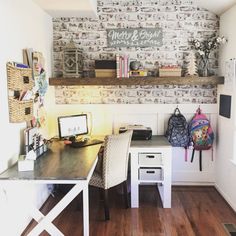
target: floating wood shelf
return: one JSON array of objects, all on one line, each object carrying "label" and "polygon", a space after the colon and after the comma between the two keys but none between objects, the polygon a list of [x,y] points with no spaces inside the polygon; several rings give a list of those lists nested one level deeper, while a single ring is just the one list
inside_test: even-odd
[{"label": "floating wood shelf", "polygon": [[121,78],[67,78],[50,78],[49,80],[49,84],[53,86],[100,86],[125,85],[129,86],[134,85],[143,85],[141,86],[150,85],[212,85],[223,84],[224,82],[224,77],[220,76],[213,76],[209,77],[143,77]]}]

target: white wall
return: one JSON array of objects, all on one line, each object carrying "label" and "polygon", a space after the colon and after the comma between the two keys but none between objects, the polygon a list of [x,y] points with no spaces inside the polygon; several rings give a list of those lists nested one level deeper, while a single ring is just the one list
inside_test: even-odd
[{"label": "white wall", "polygon": [[[90,114],[92,117],[92,135],[101,135],[114,133],[118,132],[119,127],[129,124],[141,124],[145,126],[151,127],[154,135],[164,135],[167,125],[168,119],[173,112],[177,105],[175,104],[87,104],[75,105],[68,104],[64,105],[54,105],[53,112],[50,117],[50,121],[51,135],[58,135],[57,124],[57,116],[69,114],[77,114],[82,112]],[[193,164],[190,162],[191,156],[191,150],[188,151],[188,160],[186,163],[185,161],[183,148],[173,148],[172,169],[172,184],[199,185],[214,185],[215,181],[214,168],[215,170],[215,162],[216,158],[214,157],[212,162],[212,154],[211,150],[203,152],[203,171],[199,172],[198,152],[196,152]],[[217,116],[217,104],[201,104],[201,108],[207,115],[211,121],[213,130],[216,130]],[[187,120],[191,120],[199,104],[178,104],[179,109],[185,116]]]},{"label": "white wall", "polygon": [[[235,137],[236,132],[235,101],[235,88],[226,88],[222,85],[223,86],[219,86],[219,95],[221,94],[232,95],[231,113],[231,117],[230,119],[220,116],[218,118],[218,143],[217,148],[216,171],[216,185],[218,189],[224,197],[233,208],[236,212],[236,190],[235,186],[236,172],[236,166],[235,147],[236,141]],[[235,29],[236,15],[236,5],[230,9],[223,14],[220,18],[220,35],[224,35],[228,39],[228,43],[221,48],[220,55],[220,71],[223,76],[224,74],[224,67],[225,61],[232,58],[236,58],[236,33]]]},{"label": "white wall", "polygon": [[[17,0],[9,0],[7,1],[0,1],[0,27],[1,31],[0,56],[0,85],[1,89],[0,98],[0,107],[1,115],[0,130],[1,134],[0,139],[1,146],[0,163],[0,173],[15,161],[18,155],[22,151],[23,145],[22,131],[26,126],[25,122],[16,124],[9,123],[7,87],[6,66],[6,61],[15,61],[22,62],[22,48],[32,48],[36,51],[42,52],[45,58],[46,64],[46,70],[49,77],[51,70],[51,53],[52,31],[52,19],[46,14],[35,4],[30,0],[19,1]],[[48,194],[46,186],[38,188],[26,184],[24,185],[9,185],[5,187],[0,184],[0,235],[20,235],[20,233],[25,227],[29,220],[26,211],[28,203],[33,202],[39,205],[44,201]]]}]

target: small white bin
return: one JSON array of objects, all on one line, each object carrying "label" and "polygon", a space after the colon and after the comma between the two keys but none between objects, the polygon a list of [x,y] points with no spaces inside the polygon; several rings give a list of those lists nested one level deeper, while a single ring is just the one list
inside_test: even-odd
[{"label": "small white bin", "polygon": [[162,153],[139,153],[139,165],[162,165]]},{"label": "small white bin", "polygon": [[162,168],[140,168],[139,171],[139,180],[143,180],[160,181],[162,180]]},{"label": "small white bin", "polygon": [[25,159],[25,155],[20,155],[19,159],[18,160],[18,171],[33,171],[34,169],[34,160],[29,160]]}]

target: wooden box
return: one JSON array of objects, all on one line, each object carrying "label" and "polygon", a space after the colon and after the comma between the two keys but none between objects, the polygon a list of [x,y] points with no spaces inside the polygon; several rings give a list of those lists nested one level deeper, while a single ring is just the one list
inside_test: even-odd
[{"label": "wooden box", "polygon": [[181,77],[181,68],[160,68],[159,71],[159,76],[162,77]]}]

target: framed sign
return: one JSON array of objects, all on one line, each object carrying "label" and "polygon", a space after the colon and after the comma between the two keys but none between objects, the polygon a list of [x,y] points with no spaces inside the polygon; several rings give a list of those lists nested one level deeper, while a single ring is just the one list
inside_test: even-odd
[{"label": "framed sign", "polygon": [[107,29],[107,37],[108,47],[159,47],[163,45],[163,33],[161,28],[132,28],[128,29]]}]

